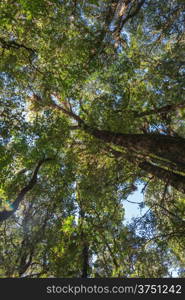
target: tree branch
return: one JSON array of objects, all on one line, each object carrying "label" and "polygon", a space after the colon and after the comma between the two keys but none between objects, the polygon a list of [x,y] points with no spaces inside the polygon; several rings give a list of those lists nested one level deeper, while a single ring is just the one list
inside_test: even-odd
[{"label": "tree branch", "polygon": [[53,102],[48,105],[52,108],[56,109],[63,112],[63,113],[67,115],[71,118],[72,118],[78,122],[80,126],[81,125],[85,123],[84,122],[79,116],[75,114],[71,111],[67,110],[68,109],[61,107],[63,106],[60,106],[57,104]]},{"label": "tree branch", "polygon": [[135,117],[139,117],[138,118],[151,115],[154,114],[159,114],[157,113],[161,114],[168,113],[174,111],[175,111],[180,108],[185,108],[185,103],[184,101],[178,104],[171,104],[164,106],[160,108],[152,109],[148,111],[146,111],[139,113],[136,111],[130,111],[134,113]]},{"label": "tree branch", "polygon": [[[126,1],[121,1],[123,2],[122,5],[121,10],[119,14],[119,20],[120,18],[119,24],[115,29],[113,32],[113,36],[118,40],[120,39],[120,35],[123,28],[123,27],[127,21],[131,18],[132,18],[138,14],[145,1],[146,0],[141,0],[141,1],[137,3],[137,7],[135,9],[132,13],[128,13],[128,14],[125,18],[124,15],[125,13],[128,8],[131,1],[125,0]],[[134,6],[131,6],[130,10],[132,10],[132,7]]]},{"label": "tree branch", "polygon": [[149,173],[160,179],[164,182],[168,182],[168,184],[172,186],[179,191],[183,193],[185,193],[185,176],[180,175],[157,166],[145,161],[141,163],[140,162],[139,167],[142,169],[148,173]]},{"label": "tree branch", "polygon": [[39,170],[43,163],[53,160],[51,158],[47,158],[47,159],[40,160],[37,165],[33,173],[33,175],[31,179],[27,185],[21,190],[13,203],[11,204],[12,210],[8,211],[6,210],[0,211],[0,222],[2,222],[4,221],[14,214],[14,212],[18,209],[19,205],[23,200],[25,195],[34,187],[37,182],[37,177]]},{"label": "tree branch", "polygon": [[6,41],[2,38],[0,36],[0,42],[2,46],[2,48],[7,49],[13,48],[14,49],[18,49],[22,48],[26,50],[32,54],[35,54],[35,49],[33,49],[22,44],[18,43],[14,41]]}]

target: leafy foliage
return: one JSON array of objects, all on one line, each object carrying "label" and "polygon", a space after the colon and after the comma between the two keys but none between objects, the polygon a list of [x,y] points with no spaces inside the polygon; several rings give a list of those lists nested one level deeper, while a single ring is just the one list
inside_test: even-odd
[{"label": "leafy foliage", "polygon": [[[160,1],[119,1],[113,0],[65,1],[57,0],[27,1],[23,0],[11,1],[5,0],[0,3],[1,18],[0,23],[0,165],[0,250],[0,277],[31,277],[35,278],[58,277],[167,277],[173,276],[172,270],[184,277],[184,255],[185,251],[184,226],[185,161],[183,151],[185,146],[184,99],[184,2],[179,0],[166,1],[166,5]],[[144,202],[139,205],[148,209],[144,215],[125,223],[125,203],[139,186],[143,186]]]}]

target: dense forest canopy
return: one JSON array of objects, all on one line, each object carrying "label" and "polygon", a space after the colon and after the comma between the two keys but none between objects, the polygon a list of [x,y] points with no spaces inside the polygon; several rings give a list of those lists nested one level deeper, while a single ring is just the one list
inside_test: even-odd
[{"label": "dense forest canopy", "polygon": [[[67,277],[172,277],[175,269],[176,276],[185,276],[185,108],[184,90],[185,74],[185,37],[184,33],[185,15],[185,4],[183,0],[65,0],[16,0],[3,0],[0,4],[0,171],[0,277],[28,277],[32,278]],[[139,204],[140,208],[148,207],[144,215],[126,223],[124,206],[129,197],[137,190],[141,185],[145,200]]]}]

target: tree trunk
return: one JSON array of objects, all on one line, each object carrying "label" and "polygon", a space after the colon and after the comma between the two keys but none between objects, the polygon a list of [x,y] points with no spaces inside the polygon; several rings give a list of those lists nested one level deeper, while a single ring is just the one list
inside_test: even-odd
[{"label": "tree trunk", "polygon": [[[140,153],[144,156],[148,156],[152,154],[156,155],[160,158],[164,158],[169,160],[169,164],[171,161],[171,167],[175,162],[174,170],[181,172],[182,170],[181,164],[185,164],[185,156],[181,155],[183,154],[185,149],[185,139],[163,135],[157,134],[127,134],[115,133],[108,131],[94,129],[90,129],[85,126],[85,130],[95,137],[108,143],[112,143],[127,149],[130,155]],[[185,176],[180,175],[173,172],[174,171],[169,171],[148,162],[144,162],[139,164],[140,168],[160,179],[168,183],[179,191],[185,194]]]},{"label": "tree trunk", "polygon": [[82,271],[82,276],[80,277],[84,278],[87,278],[88,276],[89,259],[88,254],[89,248],[88,250],[88,245],[84,243],[84,247],[82,253],[83,262]]},{"label": "tree trunk", "polygon": [[142,153],[144,155],[154,154],[155,155],[167,159],[172,162],[177,163],[185,163],[185,156],[181,155],[183,154],[185,149],[185,139],[178,137],[173,137],[168,135],[156,134],[129,134],[115,133],[110,131],[94,129],[86,125],[83,125],[85,131],[89,133],[95,137],[104,141],[108,143],[112,143],[127,149],[132,152]]},{"label": "tree trunk", "polygon": [[[118,146],[122,147],[128,151],[130,157],[136,157],[138,154],[144,157],[150,156],[151,160],[153,155],[157,156],[156,159],[167,159],[172,167],[175,163],[174,170],[177,171],[182,172],[182,167],[179,166],[185,164],[185,155],[183,155],[185,148],[185,140],[184,138],[161,134],[148,133],[142,134],[128,134],[116,133],[109,131],[105,130],[101,130],[91,127],[84,122],[80,117],[71,112],[66,111],[63,107],[53,103],[51,107],[61,111],[78,122],[80,128],[89,134],[107,143],[111,143]],[[152,174],[165,182],[168,180],[168,183],[174,187],[181,192],[185,193],[185,176],[179,175],[172,171],[168,171],[164,169],[149,163],[150,162],[143,162],[138,166],[147,172]],[[127,159],[130,161],[132,159]]]}]

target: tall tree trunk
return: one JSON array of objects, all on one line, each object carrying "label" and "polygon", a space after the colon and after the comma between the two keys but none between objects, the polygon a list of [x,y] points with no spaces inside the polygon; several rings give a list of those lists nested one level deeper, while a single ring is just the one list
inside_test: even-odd
[{"label": "tall tree trunk", "polygon": [[[162,158],[168,159],[171,162],[176,164],[174,170],[181,172],[183,168],[179,165],[185,163],[185,156],[181,155],[183,154],[185,149],[185,139],[163,135],[157,134],[123,134],[115,133],[107,131],[86,128],[85,130],[97,138],[102,140],[106,142],[121,146],[129,150],[129,154],[140,153],[147,156],[151,154],[154,154]],[[180,175],[173,172],[174,171],[169,171],[148,162],[144,162],[139,164],[140,168],[160,179],[168,183],[179,191],[185,194],[185,176]]]},{"label": "tall tree trunk", "polygon": [[[78,122],[80,128],[89,134],[107,143],[111,143],[118,146],[122,147],[128,151],[130,156],[136,157],[140,153],[144,157],[155,155],[159,158],[168,160],[171,165],[175,164],[174,170],[178,172],[183,171],[179,164],[185,164],[185,155],[183,155],[185,148],[185,139],[180,137],[176,137],[162,134],[154,134],[149,133],[141,134],[128,134],[116,133],[109,131],[105,130],[101,130],[91,127],[85,123],[82,119],[71,111],[69,112],[62,107],[54,103],[53,103],[51,107],[61,111]],[[156,177],[166,182],[168,177],[168,183],[174,187],[181,192],[185,193],[185,176],[179,175],[171,171],[166,170],[148,162],[143,162],[138,166],[147,172],[152,174]],[[130,159],[127,160],[131,161]]]},{"label": "tall tree trunk", "polygon": [[168,135],[151,133],[139,134],[127,134],[117,133],[105,130],[100,130],[92,127],[86,124],[79,116],[75,114],[71,111],[68,111],[64,108],[60,106],[55,103],[51,103],[50,107],[61,111],[78,122],[80,128],[95,137],[108,143],[112,143],[119,146],[123,147],[129,150],[129,152],[137,152],[141,153],[145,155],[153,154],[166,159],[172,162],[177,163],[185,163],[185,155],[183,155],[185,148],[185,139],[180,137],[176,137]]},{"label": "tall tree trunk", "polygon": [[84,245],[82,253],[83,262],[82,271],[82,276],[80,277],[84,278],[87,278],[88,276],[89,259],[88,255],[89,249],[88,250],[88,246],[84,241]]},{"label": "tall tree trunk", "polygon": [[172,162],[176,163],[185,163],[185,156],[182,155],[185,149],[185,139],[178,137],[173,137],[168,135],[156,134],[129,134],[115,133],[110,131],[94,129],[86,125],[83,125],[84,130],[95,137],[108,143],[112,143],[127,149],[133,152],[141,153],[145,155],[153,154],[163,158],[167,159]]}]

